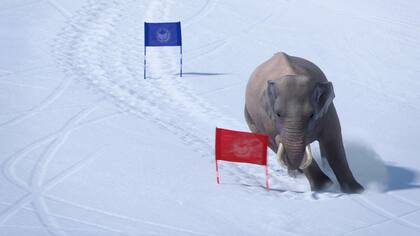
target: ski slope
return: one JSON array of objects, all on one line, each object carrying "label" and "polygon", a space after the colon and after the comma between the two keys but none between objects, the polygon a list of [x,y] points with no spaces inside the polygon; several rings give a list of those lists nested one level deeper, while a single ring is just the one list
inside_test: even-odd
[{"label": "ski slope", "polygon": [[[355,0],[348,3],[330,0],[275,1],[227,0],[144,0],[1,0],[0,5],[0,236],[27,236],[196,235],[420,235],[420,162],[418,148],[420,109],[420,23],[420,4],[414,1],[395,2],[374,0],[370,1]],[[253,69],[277,51],[306,58],[316,63],[333,83],[336,95],[335,104],[340,117],[348,160],[354,175],[368,189],[361,195],[340,194],[336,183],[328,192],[311,192],[304,176],[291,177],[275,162],[273,153],[269,153],[270,191],[266,193],[263,167],[244,164],[220,163],[221,185],[216,185],[213,152],[214,127],[248,130],[243,117],[244,94],[247,81]],[[148,48],[148,79],[143,81],[143,21],[153,22],[182,21],[185,77],[179,79],[179,48]],[[331,176],[331,170],[320,160],[318,146],[312,145],[315,156],[321,167]]]}]

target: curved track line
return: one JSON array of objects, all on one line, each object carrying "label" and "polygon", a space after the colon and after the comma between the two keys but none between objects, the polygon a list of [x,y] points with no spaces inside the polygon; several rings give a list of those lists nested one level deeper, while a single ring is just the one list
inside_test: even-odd
[{"label": "curved track line", "polygon": [[[390,221],[394,221],[400,224],[408,227],[418,231],[419,233],[420,231],[420,225],[414,223],[404,219],[402,217],[408,214],[411,214],[420,210],[420,209],[415,209],[415,210],[405,214],[398,216],[388,211],[384,208],[362,196],[357,196],[350,198],[353,200],[358,203],[365,208],[387,219],[388,220],[375,224],[372,225],[372,226],[381,224]],[[367,228],[371,226],[367,226],[363,228]]]},{"label": "curved track line", "polygon": [[[59,130],[37,140],[18,151],[10,156],[4,163],[2,169],[5,176],[9,181],[15,184],[25,190],[30,190],[29,185],[24,182],[23,180],[16,176],[16,174],[12,171],[15,167],[18,161],[27,155],[31,152],[45,144],[45,143],[50,142],[55,139],[55,137],[59,134],[60,130]],[[92,124],[100,121],[114,117],[114,116],[122,114],[121,112],[117,112],[101,117],[97,118],[87,121],[79,123],[79,125],[75,126],[72,131],[80,128],[86,125]]]},{"label": "curved track line", "polygon": [[32,1],[32,2],[21,4],[20,5],[7,8],[1,9],[0,11],[0,15],[3,14],[9,13],[10,11],[14,11],[25,8],[35,6],[33,5],[37,5],[41,3],[41,1]]},{"label": "curved track line", "polygon": [[[83,119],[89,115],[94,109],[94,108],[84,110],[68,121],[64,126],[58,133],[58,134],[47,148],[47,153],[38,162],[35,168],[34,168],[32,185],[28,189],[31,193],[32,201],[36,210],[36,212],[45,226],[46,226],[53,235],[66,235],[64,231],[59,230],[59,228],[57,224],[53,218],[48,217],[48,209],[43,198],[42,199],[41,193],[42,189],[41,186],[43,182],[43,178],[46,173],[46,167],[50,160],[52,159],[59,148],[65,141],[70,132],[71,128],[79,123]],[[14,182],[19,185],[21,185],[23,181],[16,178],[12,168],[7,173],[11,172],[11,176],[13,176],[12,182]],[[6,217],[3,217],[6,219],[10,217],[10,212],[15,212],[20,208],[15,207],[13,211],[6,212]],[[23,206],[24,201],[19,203],[19,205]]]},{"label": "curved track line", "polygon": [[38,216],[40,220],[49,232],[54,235],[61,236],[66,236],[67,234],[66,232],[62,230],[54,218],[50,216],[48,208],[42,196],[35,194],[33,197],[32,205],[34,206],[35,210],[35,212]]},{"label": "curved track line", "polygon": [[416,31],[420,30],[420,26],[419,24],[411,23],[411,22],[398,19],[393,19],[389,17],[380,16],[376,16],[371,14],[367,15],[356,11],[350,12],[346,9],[341,10],[339,9],[334,9],[322,2],[316,1],[312,1],[314,5],[315,4],[331,11],[335,12],[339,14],[348,16],[348,18],[356,18],[364,22],[367,22],[380,23],[384,25],[396,25],[402,28],[408,28],[411,30]]},{"label": "curved track line", "polygon": [[207,233],[195,231],[171,225],[159,223],[147,220],[140,219],[123,215],[118,214],[94,208],[80,204],[65,200],[51,196],[48,195],[45,197],[56,202],[62,203],[67,205],[87,211],[93,212],[112,217],[120,219],[152,226],[156,226],[160,228],[168,229],[186,233],[190,234],[201,235],[212,235]]},{"label": "curved track line", "polygon": [[[79,220],[75,218],[61,215],[60,214],[50,213],[49,216],[70,221],[77,223],[83,224],[84,225],[91,226],[104,230],[102,231],[113,232],[120,234],[118,235],[133,236],[122,231],[98,224],[93,223]],[[28,211],[36,213],[36,212],[34,209],[24,206],[21,208],[24,209]],[[3,202],[1,204],[6,205],[10,205],[9,203]],[[0,227],[6,227],[9,225],[0,225]],[[61,230],[66,230],[66,228],[60,227]]]},{"label": "curved track line", "polygon": [[18,200],[12,203],[5,211],[1,212],[0,217],[0,226],[3,225],[24,206],[29,203],[31,198],[32,198],[31,194],[26,194]]},{"label": "curved track line", "polygon": [[[95,156],[95,155],[73,165],[68,169],[66,169],[61,172],[55,177],[40,187],[34,189],[14,174],[13,169],[16,163],[23,157],[32,151],[38,148],[47,142],[55,139],[64,130],[60,128],[60,130],[36,141],[16,153],[9,158],[3,166],[3,170],[7,179],[11,182],[22,188],[27,190],[29,193],[22,197],[5,211],[0,214],[0,225],[5,223],[8,219],[16,213],[23,207],[30,202],[34,200],[34,197],[39,197],[46,191],[65,180],[69,176],[75,173],[89,163]],[[81,122],[67,130],[68,133],[81,127],[112,117],[120,112],[97,118],[89,121]],[[45,218],[47,214],[43,214],[41,218],[48,222],[44,224],[48,226],[53,225],[50,220]],[[40,211],[45,208],[44,204],[37,205],[43,209],[37,209]],[[85,111],[89,113],[92,110],[86,109]],[[76,117],[81,115],[79,113]]]},{"label": "curved track line", "polygon": [[57,100],[69,86],[71,82],[71,80],[65,79],[63,79],[59,85],[54,89],[52,93],[47,96],[43,101],[41,101],[39,105],[35,106],[29,110],[29,111],[22,115],[20,115],[5,122],[1,123],[0,124],[0,128],[5,127],[3,126],[15,125],[37,114]]},{"label": "curved track line", "polygon": [[13,86],[17,87],[30,88],[43,90],[47,90],[48,88],[46,87],[33,85],[18,83],[12,82],[10,81],[0,80],[0,84],[12,85]]},{"label": "curved track line", "polygon": [[419,209],[420,209],[420,203],[414,201],[398,195],[398,194],[387,192],[386,194],[398,200],[407,204],[415,207]]},{"label": "curved track line", "polygon": [[[44,109],[43,111],[45,112],[46,111],[52,112],[65,110],[70,109],[80,108],[84,108],[88,107],[94,103],[87,103],[89,104],[79,105],[76,104],[72,105],[62,106],[55,108]],[[21,115],[26,113],[32,109],[27,109],[29,110],[12,111],[8,112],[0,113],[0,116],[15,115]]]},{"label": "curved track line", "polygon": [[[59,173],[55,176],[46,182],[38,192],[31,191],[27,194],[20,198],[18,201],[11,204],[5,204],[9,206],[6,211],[2,212],[0,215],[0,227],[4,225],[10,217],[22,209],[29,209],[36,213],[38,212],[38,210],[25,207],[29,202],[33,201],[34,197],[42,195],[44,198],[46,192],[54,187],[58,184],[63,182],[66,179],[79,171],[98,157],[99,152],[100,153],[101,149],[97,149],[93,154],[87,156],[87,158],[83,158],[78,162],[72,165],[68,168]],[[54,228],[61,229],[61,227],[56,227]],[[53,215],[51,214],[47,212],[48,215]]]},{"label": "curved track line", "polygon": [[[214,45],[213,47],[208,49],[204,52],[199,53],[195,53],[195,55],[187,56],[186,58],[191,60],[201,58],[199,57],[207,56],[216,52],[234,41],[234,39],[243,37],[248,34],[250,33],[258,26],[269,20],[273,15],[275,11],[276,8],[273,8],[269,14],[261,20],[254,23],[250,24],[250,26],[245,27],[237,32],[235,33],[230,34],[235,36],[233,36],[225,37],[225,39],[217,40],[209,45]],[[204,46],[194,49],[192,49],[193,52],[209,46]]]},{"label": "curved track line", "polygon": [[66,18],[69,18],[71,15],[71,13],[67,10],[60,4],[55,0],[47,0],[48,3],[52,6]]},{"label": "curved track line", "polygon": [[48,165],[52,159],[53,159],[57,152],[66,141],[71,132],[72,128],[89,115],[93,111],[95,107],[84,110],[68,121],[60,132],[46,149],[46,150],[42,157],[38,162],[32,174],[32,178],[31,189],[34,194],[32,201],[37,213],[41,220],[51,233],[61,236],[64,235],[68,235],[64,231],[60,230],[58,225],[55,220],[49,216],[49,211],[44,199],[42,195],[41,196],[42,187],[47,170]]},{"label": "curved track line", "polygon": [[67,141],[67,139],[70,134],[78,124],[90,114],[94,111],[95,107],[83,110],[74,117],[68,121],[58,133],[55,137],[52,143],[48,146],[44,152],[42,157],[37,163],[35,170],[32,174],[31,182],[31,188],[37,190],[43,184],[44,180],[47,170],[47,168],[50,162],[54,157],[63,144]]},{"label": "curved track line", "polygon": [[[19,225],[13,225],[10,224],[6,225],[1,225],[0,228],[13,228],[17,229],[34,230],[45,230],[48,228],[41,226],[37,226]],[[82,232],[99,233],[103,233],[107,232],[105,230],[89,229],[78,228],[70,227],[60,227],[60,229],[64,231],[75,232]],[[31,211],[27,208],[24,209],[29,211]],[[2,204],[1,202],[0,204]],[[33,212],[32,210],[31,212]]]},{"label": "curved track line", "polygon": [[[64,130],[66,126],[63,127],[63,128],[57,131],[38,139],[10,156],[4,163],[2,169],[5,176],[9,181],[24,189],[28,190],[29,189],[29,185],[24,182],[24,181],[17,177],[13,170],[18,161],[28,154],[46,143],[54,141],[59,134]],[[74,129],[79,127],[82,125],[79,125],[73,128]],[[72,118],[78,117],[76,116]]]},{"label": "curved track line", "polygon": [[6,78],[14,76],[21,74],[25,74],[26,73],[35,71],[43,69],[48,69],[53,68],[53,65],[49,64],[44,64],[46,65],[40,65],[35,67],[31,67],[16,71],[7,71],[1,70],[0,72],[3,72],[7,74],[0,75],[0,81],[4,81],[5,79],[3,78]]},{"label": "curved track line", "polygon": [[206,16],[215,8],[219,1],[220,0],[206,0],[206,2],[201,9],[198,10],[194,15],[189,18],[182,21],[183,23],[183,24],[186,28],[193,24],[197,22],[202,18]]}]

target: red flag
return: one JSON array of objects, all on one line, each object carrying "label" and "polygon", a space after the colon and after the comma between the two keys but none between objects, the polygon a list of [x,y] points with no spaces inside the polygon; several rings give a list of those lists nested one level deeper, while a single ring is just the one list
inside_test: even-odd
[{"label": "red flag", "polygon": [[221,160],[235,162],[252,163],[250,164],[266,165],[267,161],[267,154],[268,136],[260,134],[245,132],[236,131],[224,129],[216,128],[216,143],[215,147],[216,151],[216,160]]},{"label": "red flag", "polygon": [[245,132],[236,131],[218,128],[216,128],[215,154],[216,164],[216,171],[217,183],[220,183],[219,176],[218,165],[217,161],[221,160],[233,162],[238,162],[256,164],[265,166],[266,180],[266,188],[268,192],[268,179],[267,156],[268,136],[260,134]]}]

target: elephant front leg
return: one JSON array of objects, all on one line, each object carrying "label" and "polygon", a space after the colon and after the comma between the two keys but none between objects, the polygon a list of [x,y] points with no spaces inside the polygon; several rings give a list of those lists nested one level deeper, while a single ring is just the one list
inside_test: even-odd
[{"label": "elephant front leg", "polygon": [[357,182],[352,174],[347,162],[344,147],[342,143],[341,137],[339,138],[331,139],[327,141],[323,140],[320,140],[320,145],[326,158],[338,181],[340,185],[341,191],[348,193],[358,193],[363,192],[364,188]]},{"label": "elephant front leg", "polygon": [[326,188],[332,184],[332,182],[328,176],[321,170],[315,160],[313,160],[311,164],[306,168],[303,171],[308,180],[310,184],[312,192],[313,191],[318,191],[322,190]]}]

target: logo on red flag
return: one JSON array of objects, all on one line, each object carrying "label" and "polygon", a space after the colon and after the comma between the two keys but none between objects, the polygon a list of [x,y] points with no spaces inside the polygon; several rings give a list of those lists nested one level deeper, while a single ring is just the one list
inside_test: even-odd
[{"label": "logo on red flag", "polygon": [[222,160],[226,161],[248,163],[262,165],[266,165],[267,161],[267,154],[268,136],[266,135],[244,132],[230,130],[218,128],[216,128],[216,143],[215,147],[216,151],[216,160]]}]

